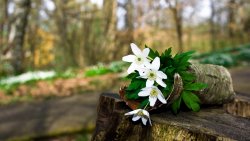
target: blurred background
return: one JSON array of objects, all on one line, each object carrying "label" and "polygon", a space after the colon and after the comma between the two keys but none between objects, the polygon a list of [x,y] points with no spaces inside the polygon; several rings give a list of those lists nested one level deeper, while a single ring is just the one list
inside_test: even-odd
[{"label": "blurred background", "polygon": [[133,0],[0,0],[0,104],[8,104],[20,101],[32,101],[35,99],[39,99],[93,92],[97,93],[106,90],[112,90],[117,92],[120,86],[126,84],[126,80],[122,78],[127,67],[127,63],[121,62],[121,58],[131,52],[129,44],[133,42],[141,48],[146,44],[150,47],[161,52],[171,46],[175,53],[192,50],[196,50],[193,59],[201,63],[209,63],[221,65],[230,68],[245,66],[249,66],[250,58],[250,0]]}]

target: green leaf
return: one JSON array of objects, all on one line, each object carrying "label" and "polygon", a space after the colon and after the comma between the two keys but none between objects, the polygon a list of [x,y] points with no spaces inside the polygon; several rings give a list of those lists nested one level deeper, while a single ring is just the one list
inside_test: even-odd
[{"label": "green leaf", "polygon": [[130,84],[126,89],[128,91],[141,89],[141,88],[146,86],[146,84],[145,80],[141,79],[139,79],[135,78],[134,80],[133,78]]},{"label": "green leaf", "polygon": [[183,91],[181,95],[182,95],[182,98],[186,106],[190,109],[196,112],[200,110],[200,101],[198,96],[189,91]]},{"label": "green leaf", "polygon": [[194,91],[198,91],[207,87],[207,84],[203,83],[199,83],[195,82],[196,83],[191,83],[184,85],[184,89],[187,90]]},{"label": "green leaf", "polygon": [[135,73],[131,73],[125,77],[128,79],[133,79],[137,77],[138,76],[140,75],[136,72],[137,73],[133,72]]},{"label": "green leaf", "polygon": [[181,102],[181,97],[180,97],[174,101],[171,106],[172,110],[175,114],[177,114],[180,108]]},{"label": "green leaf", "polygon": [[146,98],[139,104],[138,108],[142,109],[148,104],[149,100],[150,99]]},{"label": "green leaf", "polygon": [[194,74],[184,71],[182,71],[178,73],[181,75],[183,81],[194,81],[196,77]]},{"label": "green leaf", "polygon": [[150,48],[145,45],[145,47],[150,49],[149,55],[148,56],[153,59],[156,57],[160,56],[159,55],[158,51],[154,51],[154,50]]},{"label": "green leaf", "polygon": [[139,98],[138,93],[141,91],[139,90],[135,91],[127,91],[125,95],[127,99],[131,100],[135,100]]}]

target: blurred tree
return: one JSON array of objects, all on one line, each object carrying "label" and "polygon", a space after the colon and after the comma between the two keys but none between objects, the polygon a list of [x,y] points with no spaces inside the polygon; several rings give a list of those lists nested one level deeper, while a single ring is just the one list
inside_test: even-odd
[{"label": "blurred tree", "polygon": [[210,3],[211,15],[209,19],[210,29],[210,43],[212,50],[216,50],[216,34],[215,15],[216,14],[215,7],[215,0],[210,0]]},{"label": "blurred tree", "polygon": [[0,1],[1,12],[0,13],[0,55],[1,53],[0,57],[0,61],[1,59],[2,61],[1,56],[7,53],[8,49],[7,45],[8,41],[8,35],[9,31],[8,33],[9,27],[9,17],[8,10],[9,0],[2,0],[4,1]]},{"label": "blurred tree", "polygon": [[174,18],[176,31],[178,43],[179,52],[183,52],[183,28],[182,30],[183,26],[182,24],[183,20],[183,1],[177,0],[172,0],[174,1],[168,0],[165,1],[167,2],[169,7],[172,12]]},{"label": "blurred tree", "polygon": [[15,19],[12,25],[11,24],[11,29],[10,34],[12,34],[14,35],[12,51],[12,65],[14,69],[15,74],[18,74],[23,72],[24,70],[23,62],[24,58],[24,52],[23,48],[25,33],[26,28],[28,21],[28,17],[31,5],[31,1],[29,0],[14,0],[15,5],[15,9],[13,15]]}]

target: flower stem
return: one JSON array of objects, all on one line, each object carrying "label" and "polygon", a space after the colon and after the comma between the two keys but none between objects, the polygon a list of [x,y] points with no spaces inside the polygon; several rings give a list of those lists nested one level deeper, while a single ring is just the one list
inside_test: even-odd
[{"label": "flower stem", "polygon": [[145,105],[144,109],[144,111],[147,107],[149,103],[149,102]]},{"label": "flower stem", "polygon": [[148,56],[147,58],[152,61],[153,59],[152,58]]}]

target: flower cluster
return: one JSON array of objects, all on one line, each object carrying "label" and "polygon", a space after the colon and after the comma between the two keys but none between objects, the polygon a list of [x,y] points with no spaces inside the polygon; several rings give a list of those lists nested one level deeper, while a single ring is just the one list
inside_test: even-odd
[{"label": "flower cluster", "polygon": [[[157,99],[164,104],[168,103],[167,102],[162,93],[158,88],[157,86],[165,87],[168,86],[164,83],[163,79],[167,79],[167,75],[161,71],[159,70],[160,66],[160,59],[159,57],[155,57],[154,59],[149,57],[150,49],[146,48],[141,51],[134,43],[131,43],[131,48],[134,55],[128,55],[123,57],[122,60],[126,62],[130,62],[131,64],[127,71],[129,75],[135,71],[138,71],[140,76],[138,77],[145,79],[146,81],[146,87],[141,89],[141,90],[138,94],[139,97],[149,97],[149,104],[152,108],[154,106],[157,100]],[[137,109],[133,111],[125,114],[125,115],[129,115],[134,114],[133,121],[139,120],[141,118],[144,125],[146,125],[147,120],[148,118],[151,125],[149,114],[146,110],[142,109]],[[148,104],[144,107],[146,108]]]},{"label": "flower cluster", "polygon": [[196,112],[200,110],[200,100],[197,94],[199,91],[207,87],[207,85],[203,83],[196,81],[196,77],[190,69],[191,65],[189,60],[194,52],[193,51],[178,53],[173,56],[171,48],[166,49],[162,54],[149,48],[145,44],[145,48],[141,50],[133,43],[131,43],[131,47],[133,54],[127,55],[122,58],[123,61],[131,63],[127,71],[128,75],[127,78],[131,79],[131,83],[120,92],[121,97],[133,111],[127,113],[124,115],[133,115],[132,121],[136,121],[140,119],[145,126],[148,120],[151,126],[149,111],[161,107],[169,101],[170,104],[165,107],[171,106],[172,112],[176,114],[179,112],[181,105],[184,105],[191,110]]}]

